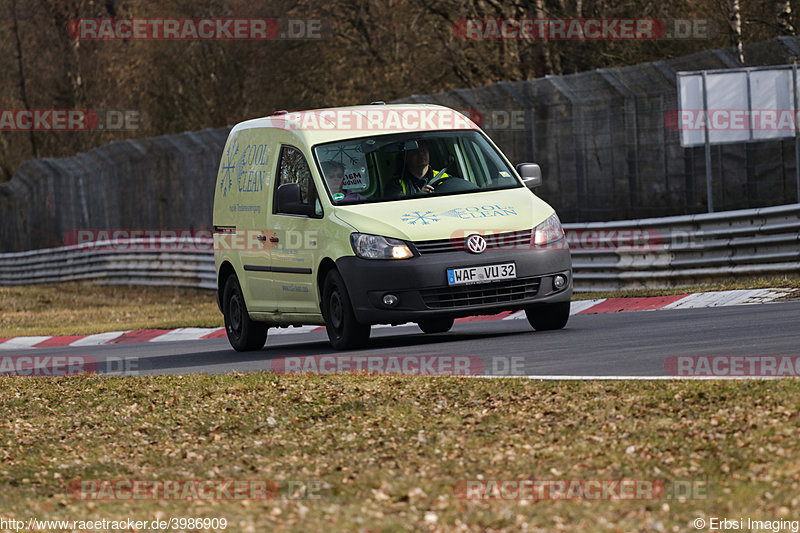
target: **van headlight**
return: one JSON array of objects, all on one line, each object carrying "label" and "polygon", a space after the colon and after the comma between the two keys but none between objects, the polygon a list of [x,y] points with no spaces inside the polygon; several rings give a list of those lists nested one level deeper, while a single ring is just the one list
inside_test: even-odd
[{"label": "van headlight", "polygon": [[359,257],[369,259],[406,259],[414,256],[407,244],[401,240],[374,235],[367,234],[353,233],[351,236],[351,244],[355,253]]},{"label": "van headlight", "polygon": [[534,228],[534,244],[538,246],[546,245],[550,243],[558,241],[564,237],[564,232],[559,219],[555,213]]}]

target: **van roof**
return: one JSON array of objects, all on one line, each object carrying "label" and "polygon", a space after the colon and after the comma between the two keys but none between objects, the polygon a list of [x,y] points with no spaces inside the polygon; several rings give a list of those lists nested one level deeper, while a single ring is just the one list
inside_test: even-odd
[{"label": "van roof", "polygon": [[416,131],[469,130],[479,128],[466,114],[447,107],[429,104],[406,104],[374,105],[328,108],[280,113],[239,123],[233,128],[232,133],[243,130],[259,128],[275,128],[294,132],[306,145],[311,146],[321,143],[368,136]]}]

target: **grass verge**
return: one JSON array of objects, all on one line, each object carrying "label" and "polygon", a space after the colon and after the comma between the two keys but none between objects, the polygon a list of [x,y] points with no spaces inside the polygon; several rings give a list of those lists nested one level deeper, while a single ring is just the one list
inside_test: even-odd
[{"label": "grass verge", "polygon": [[9,337],[29,335],[59,335],[90,334],[111,331],[135,329],[168,329],[180,327],[223,327],[223,316],[217,308],[214,291],[169,287],[116,286],[70,283],[65,284],[12,287],[0,287],[0,337]]},{"label": "grass verge", "polygon": [[[70,519],[151,520],[157,517],[225,517],[230,531],[690,531],[695,517],[796,519],[800,514],[800,453],[796,445],[800,427],[800,381],[551,382],[395,376],[278,376],[268,373],[141,377],[0,378],[0,404],[4,406],[0,435],[0,516]],[[486,479],[607,480],[625,479],[703,482],[707,490],[684,499],[642,501],[478,501],[459,499],[453,489],[460,480]],[[283,488],[290,482],[319,483],[315,499],[297,499],[285,493],[270,501],[81,500],[68,494],[69,482],[75,480],[275,480]]]},{"label": "grass verge", "polygon": [[[680,286],[664,288],[632,289],[598,292],[584,292],[573,295],[573,300],[620,297],[634,297],[663,296],[713,291],[721,291],[743,289],[780,288],[800,289],[800,277],[782,276],[762,277],[740,278],[706,284],[700,284],[689,286]],[[789,298],[797,297],[793,295]]]},{"label": "grass verge", "polygon": [[[31,335],[73,335],[135,329],[170,329],[180,327],[223,327],[223,318],[217,307],[214,291],[171,287],[111,286],[70,283],[66,284],[13,287],[0,287],[0,338]],[[708,285],[687,286],[658,289],[640,289],[574,294],[573,300],[598,298],[659,296],[716,290],[781,287],[800,289],[800,278],[774,277],[732,281]]]}]

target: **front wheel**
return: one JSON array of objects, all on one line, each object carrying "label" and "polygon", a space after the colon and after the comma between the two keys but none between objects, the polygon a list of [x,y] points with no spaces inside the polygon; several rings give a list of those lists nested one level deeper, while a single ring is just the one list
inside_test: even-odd
[{"label": "front wheel", "polygon": [[358,322],[353,311],[352,305],[343,280],[337,270],[331,270],[327,275],[323,286],[322,303],[322,311],[326,326],[326,330],[331,344],[335,349],[340,350],[363,346],[368,340],[370,333],[370,325]]},{"label": "front wheel", "polygon": [[430,318],[421,320],[418,322],[418,326],[425,334],[442,333],[449,331],[452,327],[454,323],[454,318]]},{"label": "front wheel", "polygon": [[531,307],[525,310],[527,319],[532,327],[537,331],[554,330],[565,328],[570,315],[570,301],[539,306]]},{"label": "front wheel", "polygon": [[235,275],[230,275],[226,281],[223,292],[223,310],[226,333],[231,346],[238,352],[260,350],[265,344],[268,331],[266,324],[254,321],[250,319],[239,283]]}]

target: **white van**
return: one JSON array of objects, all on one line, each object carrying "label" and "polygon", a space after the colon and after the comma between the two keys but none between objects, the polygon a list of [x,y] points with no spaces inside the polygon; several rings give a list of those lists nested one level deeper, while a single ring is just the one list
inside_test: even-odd
[{"label": "white van", "polygon": [[449,331],[455,318],[523,310],[535,330],[562,329],[568,322],[572,289],[571,259],[562,227],[553,209],[530,190],[541,182],[540,168],[534,164],[513,165],[474,122],[452,109],[430,105],[375,105],[281,113],[237,124],[229,134],[218,170],[213,215],[217,297],[231,345],[238,351],[262,349],[270,327],[325,325],[332,346],[339,350],[366,344],[372,324],[417,323],[425,334]]}]

